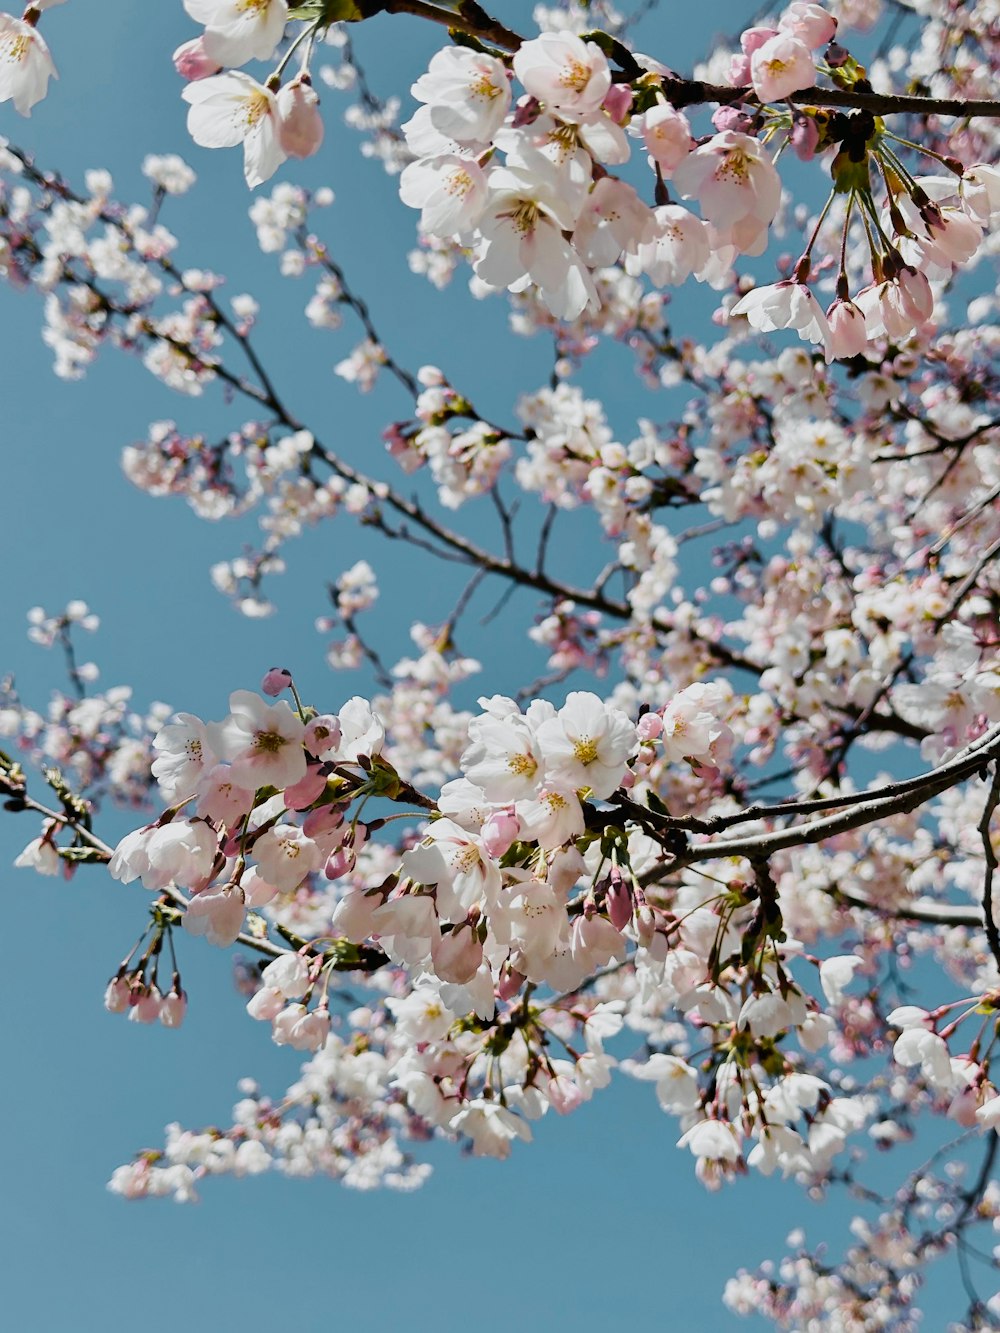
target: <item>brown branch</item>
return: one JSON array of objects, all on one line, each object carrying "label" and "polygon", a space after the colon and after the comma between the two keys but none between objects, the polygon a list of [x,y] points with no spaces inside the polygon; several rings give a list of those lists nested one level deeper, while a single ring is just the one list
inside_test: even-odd
[{"label": "brown branch", "polygon": [[996,964],[1000,969],[1000,936],[993,912],[992,892],[994,875],[998,865],[998,859],[992,843],[990,828],[993,816],[1000,801],[1000,759],[994,763],[993,779],[978,828],[982,840],[985,864],[985,871],[982,901],[982,908],[988,945]]}]

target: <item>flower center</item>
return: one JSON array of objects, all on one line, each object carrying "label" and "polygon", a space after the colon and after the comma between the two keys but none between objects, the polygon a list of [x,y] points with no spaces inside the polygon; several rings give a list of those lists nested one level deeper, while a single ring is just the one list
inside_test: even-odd
[{"label": "flower center", "polygon": [[446,194],[453,195],[466,196],[473,188],[474,182],[469,172],[462,168],[455,168],[448,176],[445,186]]},{"label": "flower center", "polygon": [[529,754],[519,752],[508,755],[507,760],[507,767],[513,773],[520,776],[531,776],[537,771],[537,764],[533,757]]},{"label": "flower center", "polygon": [[253,747],[258,753],[277,754],[287,742],[286,738],[276,731],[261,731],[254,734]]},{"label": "flower center", "polygon": [[469,90],[472,95],[490,101],[494,100],[501,95],[501,89],[484,73],[479,73],[469,85]]},{"label": "flower center", "polygon": [[27,58],[30,43],[30,39],[26,34],[19,33],[10,37],[5,41],[0,43],[0,57],[16,63],[21,63]]},{"label": "flower center", "polygon": [[266,115],[269,109],[269,100],[265,92],[259,91],[252,94],[247,98],[244,104],[245,121],[248,127],[252,128]]},{"label": "flower center", "polygon": [[580,737],[574,744],[574,755],[578,762],[585,766],[591,764],[597,759],[598,753],[597,741],[589,737]]},{"label": "flower center", "polygon": [[591,70],[584,62],[570,58],[563,66],[560,72],[559,79],[559,85],[579,93],[585,89],[590,78]]}]

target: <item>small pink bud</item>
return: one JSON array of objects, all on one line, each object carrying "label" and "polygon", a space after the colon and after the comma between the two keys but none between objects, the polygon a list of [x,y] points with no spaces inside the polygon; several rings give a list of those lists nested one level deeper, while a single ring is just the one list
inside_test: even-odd
[{"label": "small pink bud", "polygon": [[181,1026],[186,1012],[187,1004],[186,994],[182,991],[171,991],[163,1000],[159,1012],[159,1020],[164,1027],[175,1028]]},{"label": "small pink bud", "polygon": [[284,796],[286,807],[291,810],[300,811],[306,809],[322,794],[326,787],[326,777],[320,764],[308,765],[305,776],[290,787],[286,788]]},{"label": "small pink bud", "polygon": [[638,719],[637,726],[638,739],[642,742],[653,741],[661,735],[663,730],[663,719],[658,713],[648,712]]},{"label": "small pink bud", "polygon": [[300,76],[279,91],[276,98],[278,117],[278,135],[280,144],[285,153],[294,158],[305,158],[314,154],[320,149],[324,135],[324,125],[318,109],[320,99],[306,77]]},{"label": "small pink bud", "polygon": [[104,998],[104,1006],[110,1013],[121,1013],[127,1011],[131,1002],[131,988],[127,980],[121,975],[112,979],[108,984]]},{"label": "small pink bud", "polygon": [[280,990],[274,987],[262,987],[251,998],[246,1007],[248,1014],[254,1019],[264,1021],[273,1021],[285,1006],[285,998]]},{"label": "small pink bud", "polygon": [[632,105],[633,95],[631,87],[627,84],[613,84],[605,96],[602,106],[612,120],[619,124],[623,123]]},{"label": "small pink bud", "polygon": [[264,694],[270,697],[275,697],[282,693],[292,683],[292,675],[286,668],[271,668],[265,675],[261,683],[261,689]]},{"label": "small pink bud", "polygon": [[829,359],[851,358],[863,352],[867,346],[868,338],[863,314],[859,308],[850,301],[839,299],[832,304],[827,312],[827,317],[830,329],[829,352]]},{"label": "small pink bud", "polygon": [[778,30],[762,26],[756,26],[746,29],[742,34],[740,40],[741,49],[746,56],[750,56],[765,43],[778,35]]},{"label": "small pink bud", "polygon": [[189,41],[178,47],[173,54],[172,59],[175,69],[187,81],[196,81],[218,74],[222,68],[215,59],[209,56],[205,48],[204,35]]},{"label": "small pink bud", "polygon": [[332,832],[341,826],[344,818],[343,811],[334,806],[324,805],[308,813],[302,823],[303,832],[306,837],[314,839],[323,834]]},{"label": "small pink bud", "polygon": [[139,996],[137,1002],[130,1007],[129,1020],[147,1024],[157,1022],[162,1004],[162,997],[157,987],[154,986],[143,991]]},{"label": "small pink bud", "polygon": [[584,1099],[581,1089],[573,1080],[563,1075],[559,1075],[550,1080],[546,1090],[551,1105],[556,1112],[563,1115],[571,1113],[581,1105]]},{"label": "small pink bud", "polygon": [[353,847],[342,846],[334,851],[329,857],[324,868],[324,875],[329,880],[335,880],[349,873],[353,869],[356,862],[356,857]]},{"label": "small pink bud", "polygon": [[[734,87],[741,88],[751,83],[751,65],[749,56],[733,54],[731,58],[728,74],[728,82]],[[723,111],[731,111],[735,108],[727,107],[720,107],[715,115]],[[713,125],[715,122],[715,116],[713,116]]]},{"label": "small pink bud", "polygon": [[434,971],[441,980],[458,984],[465,984],[471,981],[478,971],[483,959],[483,948],[476,932],[464,922],[447,934],[443,934],[432,945],[432,956]]},{"label": "small pink bud", "polygon": [[611,884],[606,895],[606,904],[609,917],[616,929],[621,931],[631,922],[633,911],[632,897],[629,888],[624,881],[620,872],[612,872]]},{"label": "small pink bud", "polygon": [[[728,106],[720,106],[712,116],[712,123],[719,132],[724,132],[728,130],[741,133],[747,132],[751,124],[751,119],[749,115],[738,107]],[[748,63],[746,79],[740,80],[740,85],[750,82],[749,61]]]},{"label": "small pink bud", "polygon": [[790,138],[791,146],[800,160],[809,161],[814,157],[819,140],[819,130],[814,118],[807,116],[797,116],[794,120]]},{"label": "small pink bud", "polygon": [[518,994],[526,979],[525,975],[514,968],[508,963],[503,964],[497,986],[497,995],[504,1002],[510,1001]]},{"label": "small pink bud", "polygon": [[520,821],[511,808],[492,813],[482,826],[481,835],[483,843],[491,857],[498,858],[502,857],[519,835],[521,830]]}]

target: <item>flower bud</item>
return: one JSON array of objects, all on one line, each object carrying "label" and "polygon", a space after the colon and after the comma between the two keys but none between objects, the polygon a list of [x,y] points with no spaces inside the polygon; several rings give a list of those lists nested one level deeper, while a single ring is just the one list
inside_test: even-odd
[{"label": "flower bud", "polygon": [[502,967],[497,987],[497,995],[503,1001],[508,1001],[518,994],[526,979],[525,975],[511,966],[509,962],[505,962]]},{"label": "flower bud", "polygon": [[273,1021],[283,1010],[285,1003],[285,999],[281,991],[274,987],[264,986],[253,995],[246,1007],[248,1015],[256,1020],[267,1021]]},{"label": "flower bud", "polygon": [[204,37],[200,36],[181,45],[174,52],[172,58],[175,69],[187,81],[197,81],[218,74],[222,68],[215,59],[209,56],[205,48]]},{"label": "flower bud", "polygon": [[297,811],[306,810],[322,793],[326,787],[326,777],[319,764],[308,765],[305,777],[285,790],[285,804],[288,809]]},{"label": "flower bud", "polygon": [[496,858],[502,857],[519,835],[521,830],[520,821],[511,807],[492,813],[482,826],[481,835],[483,843],[490,856]]},{"label": "flower bud", "polygon": [[563,1115],[568,1114],[582,1104],[584,1097],[578,1084],[565,1075],[558,1075],[549,1081],[546,1090],[550,1103],[557,1113]]},{"label": "flower bud", "polygon": [[275,697],[282,693],[292,683],[292,675],[286,668],[270,668],[261,681],[261,689],[264,694],[270,697]]},{"label": "flower bud", "polygon": [[612,871],[611,882],[606,894],[606,906],[609,918],[617,930],[622,930],[631,922],[633,910],[631,893],[620,872],[616,869]]},{"label": "flower bud", "polygon": [[115,976],[108,984],[104,997],[104,1006],[110,1013],[121,1013],[127,1011],[130,1006],[131,998],[131,987],[124,976]]},{"label": "flower bud", "polygon": [[288,156],[295,158],[304,158],[315,154],[321,146],[324,135],[323,121],[318,109],[319,98],[306,77],[300,76],[279,91],[276,98],[278,115],[278,136],[281,147]]},{"label": "flower bud", "polygon": [[466,922],[445,934],[432,944],[432,957],[435,974],[442,980],[459,984],[466,984],[472,980],[482,963],[483,950],[477,934]]},{"label": "flower bud", "polygon": [[176,1028],[181,1026],[186,1012],[187,1002],[186,994],[182,991],[173,990],[163,999],[159,1012],[159,1021],[165,1028]]}]

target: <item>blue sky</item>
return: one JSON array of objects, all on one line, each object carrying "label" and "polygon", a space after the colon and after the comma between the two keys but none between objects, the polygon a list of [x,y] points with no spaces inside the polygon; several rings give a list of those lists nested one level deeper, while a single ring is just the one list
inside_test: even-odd
[{"label": "blue sky", "polygon": [[[226,1123],[239,1078],[251,1073],[275,1094],[295,1077],[297,1056],[271,1047],[265,1030],[246,1019],[224,954],[188,940],[181,959],[191,1011],[182,1031],[138,1028],[102,1011],[103,983],[142,927],[146,896],[91,869],[68,884],[0,870],[4,904],[5,1132],[0,1139],[0,1238],[8,1328],[100,1330],[129,1320],[150,1333],[288,1322],[298,1328],[458,1330],[668,1328],[678,1333],[753,1327],[720,1308],[721,1283],[738,1267],[777,1253],[792,1227],[842,1234],[848,1216],[838,1203],[816,1208],[795,1187],[749,1179],[714,1197],[694,1182],[689,1156],[674,1152],[675,1123],[658,1111],[651,1087],[622,1080],[571,1118],[539,1124],[535,1142],[504,1165],[463,1159],[455,1148],[435,1148],[432,1181],[415,1195],[355,1194],[326,1181],[206,1181],[200,1206],[128,1205],[103,1189],[112,1169],[138,1148],[160,1144],[163,1122]],[[312,619],[323,612],[324,583],[364,555],[383,576],[384,593],[374,625],[390,652],[404,649],[409,619],[443,620],[462,581],[447,570],[426,587],[407,573],[400,554],[344,523],[299,542],[275,591],[280,613],[263,623],[240,619],[210,585],[207,568],[253,538],[250,528],[200,522],[180,503],[141,496],[120,475],[118,452],[157,419],[174,416],[183,429],[229,430],[244,418],[211,390],[201,402],[174,397],[136,362],[106,354],[80,384],[55,380],[41,336],[38,296],[1,289],[4,486],[2,507],[6,576],[0,583],[0,671],[14,670],[23,694],[40,708],[59,679],[58,661],[24,640],[25,611],[85,597],[104,620],[100,634],[80,647],[103,666],[102,684],[131,683],[138,705],[157,698],[201,715],[222,716],[230,689],[254,686],[270,664],[292,665],[308,697],[333,708],[369,681],[330,675]],[[298,410],[360,466],[381,469],[380,428],[408,404],[389,381],[368,401],[329,373],[351,345],[350,334],[319,334],[298,348],[307,287],[282,281],[255,245],[237,152],[210,154],[189,145],[170,50],[194,31],[177,0],[94,5],[78,0],[45,16],[45,29],[62,77],[28,122],[0,107],[0,131],[73,179],[95,165],[112,169],[120,199],[149,197],[138,168],[145,152],[180,151],[199,173],[199,188],[164,214],[183,240],[179,263],[228,273],[227,294],[253,290],[271,314],[260,339]],[[489,412],[508,418],[517,391],[545,382],[549,349],[538,342],[495,341],[505,319],[502,302],[472,303],[461,286],[441,297],[405,270],[414,221],[376,165],[358,159],[355,136],[340,125],[336,97],[327,93],[328,142],[321,159],[287,175],[308,184],[331,183],[337,195],[325,235],[405,364],[436,361]],[[405,92],[435,38],[413,23],[381,19],[357,38],[377,89]],[[489,664],[476,684],[492,694],[524,682],[516,615],[471,633],[461,647]],[[638,385],[610,358],[585,382],[629,427],[637,414]],[[677,49],[674,18],[665,7],[641,43],[684,69],[701,40],[691,31]],[[0,865],[7,865],[35,830],[26,817],[0,821]],[[713,23],[733,28],[749,7],[731,0],[712,6]],[[114,837],[129,827],[129,816],[112,812],[106,827]],[[569,543],[560,555],[570,569],[577,553]]]}]

